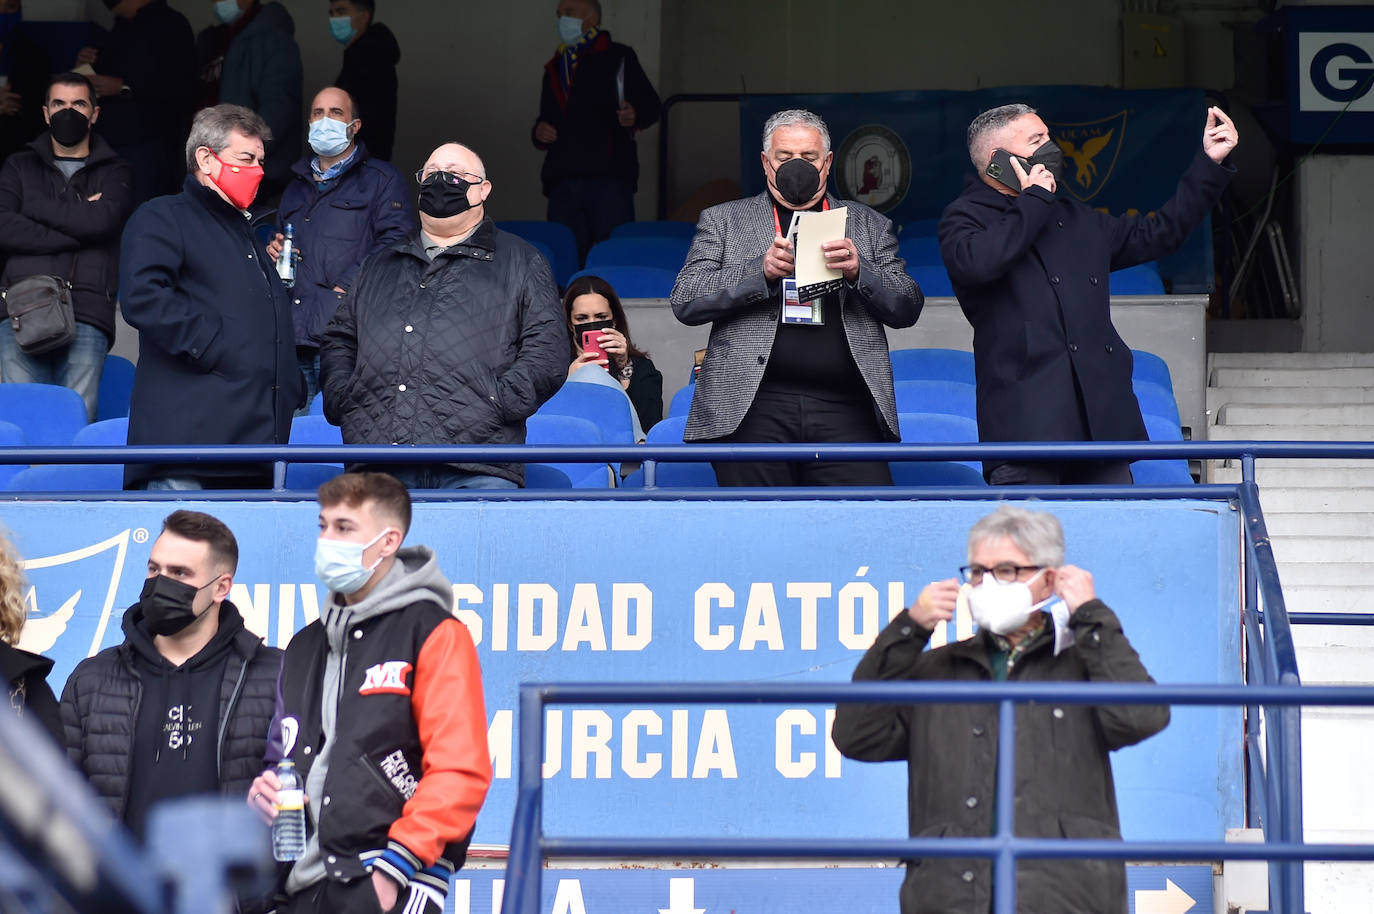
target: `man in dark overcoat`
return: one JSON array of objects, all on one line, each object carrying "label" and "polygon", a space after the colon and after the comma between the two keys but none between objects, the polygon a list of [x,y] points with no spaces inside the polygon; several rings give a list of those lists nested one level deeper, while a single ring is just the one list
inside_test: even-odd
[{"label": "man in dark overcoat", "polygon": [[[1110,322],[1109,277],[1110,272],[1161,258],[1177,250],[1218,201],[1235,170],[1224,162],[1239,140],[1233,123],[1219,108],[1209,108],[1201,149],[1183,176],[1174,197],[1153,213],[1113,217],[1057,192],[1063,156],[1040,117],[1029,106],[1014,104],[992,109],[975,118],[968,131],[969,154],[976,170],[959,197],[944,210],[938,229],[942,256],[960,306],[973,328],[979,434],[982,441],[1055,441],[1144,440],[1147,436],[1132,386],[1132,353]],[[983,462],[985,476],[991,484],[1131,483],[1128,462]]]}]

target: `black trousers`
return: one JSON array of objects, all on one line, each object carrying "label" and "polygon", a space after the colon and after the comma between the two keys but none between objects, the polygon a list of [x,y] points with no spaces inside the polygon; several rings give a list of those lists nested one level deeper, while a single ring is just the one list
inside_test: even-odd
[{"label": "black trousers", "polygon": [[1094,485],[1133,484],[1133,478],[1128,461],[1076,461],[1052,462],[1005,463],[986,468],[985,475],[990,485]]},{"label": "black trousers", "polygon": [[[874,405],[870,397],[835,397],[779,390],[761,386],[738,428],[731,435],[716,439],[714,443],[870,443],[884,441]],[[892,478],[887,462],[812,461],[803,463],[771,462],[713,462],[719,486],[891,486]]]},{"label": "black trousers", "polygon": [[277,906],[275,914],[398,914],[416,912],[420,914],[442,914],[446,902],[438,893],[418,883],[412,883],[409,889],[400,892],[396,905],[388,911],[382,911],[371,878],[362,878],[346,883],[326,879],[292,896],[284,903]]}]

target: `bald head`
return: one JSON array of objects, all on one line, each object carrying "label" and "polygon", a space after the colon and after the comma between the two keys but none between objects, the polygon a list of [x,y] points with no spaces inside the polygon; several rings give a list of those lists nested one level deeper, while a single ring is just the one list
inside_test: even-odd
[{"label": "bald head", "polygon": [[456,142],[441,145],[430,154],[423,167],[423,172],[427,174],[437,171],[442,171],[457,174],[465,174],[474,175],[484,180],[487,176],[485,166],[480,157],[469,147]]},{"label": "bald head", "polygon": [[310,108],[309,120],[313,123],[323,117],[327,117],[349,124],[358,117],[355,104],[350,94],[344,90],[334,87],[328,87],[320,91],[313,99]]}]

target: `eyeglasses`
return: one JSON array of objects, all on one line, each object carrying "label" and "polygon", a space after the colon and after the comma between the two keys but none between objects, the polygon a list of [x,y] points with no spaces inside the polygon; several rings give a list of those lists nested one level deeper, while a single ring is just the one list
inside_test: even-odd
[{"label": "eyeglasses", "polygon": [[423,167],[414,174],[416,182],[423,185],[432,178],[450,185],[456,185],[463,181],[471,184],[482,184],[486,179],[475,174],[463,172],[450,172],[439,170],[426,171]]},{"label": "eyeglasses", "polygon": [[1045,566],[1035,565],[1017,565],[1010,563],[1003,563],[989,568],[977,564],[962,566],[959,570],[964,581],[975,586],[981,583],[985,573],[990,572],[999,583],[1012,583],[1017,581],[1023,572],[1038,572]]}]

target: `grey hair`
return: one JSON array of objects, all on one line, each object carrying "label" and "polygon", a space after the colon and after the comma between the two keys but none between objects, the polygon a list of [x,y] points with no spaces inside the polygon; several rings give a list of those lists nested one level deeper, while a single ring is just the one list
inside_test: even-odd
[{"label": "grey hair", "polygon": [[201,147],[207,147],[217,155],[229,145],[231,130],[249,137],[260,139],[266,147],[272,140],[272,132],[263,118],[249,108],[231,104],[221,104],[202,109],[195,115],[186,145],[187,172],[192,174],[197,170],[196,151]]},{"label": "grey hair", "polygon": [[994,134],[1003,130],[1020,117],[1036,113],[1036,109],[1021,103],[1015,103],[1001,106],[984,111],[975,117],[968,127],[967,142],[970,158],[975,168],[980,171],[987,165],[992,151],[986,147]]},{"label": "grey hair", "polygon": [[1064,563],[1065,548],[1062,527],[1057,517],[1047,512],[1038,512],[1004,503],[994,513],[984,516],[970,530],[968,542],[970,561],[973,548],[977,543],[1005,538],[1026,554],[1031,563],[1047,567],[1058,567]]},{"label": "grey hair", "polygon": [[818,130],[822,138],[825,154],[831,152],[831,140],[827,126],[821,117],[810,111],[803,109],[787,109],[775,113],[768,118],[763,128],[762,147],[765,154],[771,153],[771,140],[773,132],[780,127],[796,126]]}]

